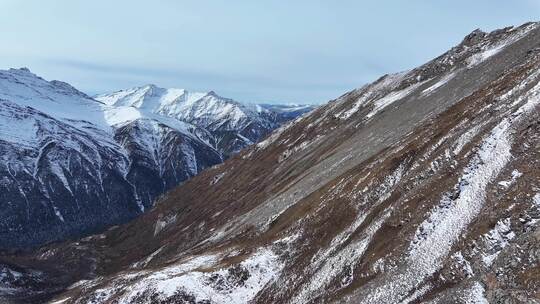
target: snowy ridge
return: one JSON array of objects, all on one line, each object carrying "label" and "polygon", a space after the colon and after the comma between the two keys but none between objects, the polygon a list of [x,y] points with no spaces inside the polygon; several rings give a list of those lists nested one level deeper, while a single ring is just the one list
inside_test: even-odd
[{"label": "snowy ridge", "polygon": [[154,85],[143,86],[94,97],[110,107],[105,111],[108,123],[115,126],[119,126],[141,118],[153,119],[170,126],[182,130],[191,129],[195,126],[210,133],[204,138],[212,138],[208,143],[227,157],[260,140],[282,124],[299,116],[311,110],[314,106],[300,105],[260,105],[242,104],[231,99],[222,97],[213,92],[191,92],[184,89],[171,88],[167,89],[158,87]]},{"label": "snowy ridge", "polygon": [[202,93],[198,92],[190,92],[184,89],[168,89],[160,88],[154,85],[146,85],[146,86],[134,88],[109,94],[98,95],[95,98],[103,103],[114,106],[126,106],[134,108],[146,115],[153,113],[175,118],[181,121],[194,123],[199,126],[204,127],[218,128],[225,126],[231,129],[243,129],[250,120],[260,120],[258,113],[268,111],[256,106],[250,107],[226,98],[219,96],[213,92]]},{"label": "snowy ridge", "polygon": [[[438,81],[422,91],[426,95],[445,85],[454,78],[458,70],[469,69],[487,60],[539,27],[539,23],[532,23],[519,27],[514,27],[505,29],[488,34],[478,30],[473,32],[458,46],[439,57],[414,70],[384,76],[375,82],[352,92],[358,98],[352,105],[335,114],[337,118],[346,120],[364,108],[372,108],[365,116],[370,119],[386,107],[395,102],[403,99],[413,91],[432,79],[434,69],[438,72],[445,72]],[[344,97],[348,97],[347,93]]]},{"label": "snowy ridge", "polygon": [[103,104],[91,98],[65,83],[57,81],[47,81],[39,77],[32,73],[26,68],[18,69],[0,70],[0,99],[8,100],[24,107],[30,107],[53,117],[65,120],[76,120],[90,123],[97,127],[107,130],[110,129],[103,116]]},{"label": "snowy ridge", "polygon": [[[73,233],[77,234],[125,221],[150,208],[159,195],[259,140],[285,121],[307,111],[309,107],[293,106],[289,112],[289,106],[277,106],[287,117],[262,107],[244,105],[212,93],[194,93],[178,89],[164,89],[151,85],[101,96],[96,100],[61,81],[48,81],[23,68],[0,71],[0,158],[3,162],[0,166],[0,189],[3,193],[0,200],[14,204],[0,212],[0,241],[4,239],[3,246],[14,246],[27,242],[34,244],[64,238]],[[54,232],[35,234],[33,229],[41,229],[35,222],[46,222]],[[16,229],[22,236],[7,232]],[[36,217],[40,220],[32,221]]]}]

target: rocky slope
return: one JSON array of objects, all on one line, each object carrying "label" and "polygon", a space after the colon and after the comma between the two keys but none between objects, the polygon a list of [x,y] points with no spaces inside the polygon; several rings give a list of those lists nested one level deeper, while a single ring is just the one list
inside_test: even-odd
[{"label": "rocky slope", "polygon": [[129,223],[77,242],[48,246],[28,255],[3,256],[6,276],[29,280],[29,284],[5,284],[10,291],[4,298],[59,303],[540,303],[540,24],[532,23],[487,33],[476,30],[450,51],[414,70],[382,77],[373,83],[348,93],[278,130],[265,140],[167,193],[151,211]]},{"label": "rocky slope", "polygon": [[[33,74],[27,69],[13,69],[0,72],[0,217],[0,249],[10,249],[30,247],[99,230],[111,225],[126,222],[151,207],[158,196],[209,167],[222,162],[226,155],[216,147],[217,138],[213,132],[180,119],[183,117],[171,117],[143,111],[129,105],[116,105],[106,104],[91,98],[67,84],[59,81],[47,81]],[[235,151],[245,147],[245,142],[235,146]],[[178,102],[173,100],[168,105],[173,108]],[[207,109],[209,118],[216,114]],[[199,109],[201,116],[205,110]],[[277,123],[267,127],[276,127]]]}]

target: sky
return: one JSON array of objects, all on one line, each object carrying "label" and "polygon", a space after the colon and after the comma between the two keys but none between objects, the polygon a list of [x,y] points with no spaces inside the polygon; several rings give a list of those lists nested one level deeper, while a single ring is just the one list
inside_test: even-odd
[{"label": "sky", "polygon": [[540,0],[464,0],[442,1],[423,0],[393,1],[378,0],[374,1],[260,0],[208,0],[204,1],[158,0],[91,0],[0,0],[0,69],[27,67],[42,78],[62,80],[91,95],[119,90],[151,83],[163,87],[183,88],[195,91],[214,91],[223,96],[245,102],[296,103],[323,103],[388,73],[411,69],[439,55],[460,42],[465,35],[477,28],[488,31],[507,26],[540,20]]}]

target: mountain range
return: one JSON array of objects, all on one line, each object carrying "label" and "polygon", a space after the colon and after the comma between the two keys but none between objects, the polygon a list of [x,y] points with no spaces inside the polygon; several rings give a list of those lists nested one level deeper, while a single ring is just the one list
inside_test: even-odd
[{"label": "mountain range", "polygon": [[285,121],[312,109],[311,106],[276,106],[280,111],[271,110],[268,106],[245,105],[213,93],[194,93],[178,89],[164,89],[150,85],[91,98],[65,82],[47,81],[23,68],[0,71],[0,149],[2,161],[0,165],[0,202],[0,249],[27,248],[89,233],[130,220],[150,208],[161,194],[259,140]]},{"label": "mountain range", "polygon": [[[489,32],[475,30],[446,53],[412,70],[386,75],[281,126],[264,139],[166,192],[149,211],[126,224],[111,227],[107,231],[74,241],[51,244],[27,253],[5,254],[0,258],[0,284],[4,299],[17,303],[183,303],[197,304],[226,303],[540,303],[540,22]],[[161,97],[145,104],[128,98],[124,101],[150,113],[179,113]],[[124,103],[121,98],[98,97],[106,104]]]}]

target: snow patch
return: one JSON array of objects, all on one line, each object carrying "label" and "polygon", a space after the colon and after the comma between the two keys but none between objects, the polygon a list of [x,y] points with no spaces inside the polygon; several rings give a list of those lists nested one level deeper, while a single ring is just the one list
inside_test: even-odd
[{"label": "snow patch", "polygon": [[270,249],[262,248],[240,263],[232,266],[215,270],[209,270],[217,265],[219,256],[200,256],[189,259],[179,264],[149,273],[139,272],[134,275],[124,275],[118,278],[121,281],[129,278],[131,282],[128,290],[118,290],[114,288],[97,290],[94,296],[102,301],[108,301],[116,292],[119,297],[117,303],[122,304],[133,303],[136,299],[150,294],[160,301],[179,295],[185,295],[194,297],[195,301],[207,301],[211,303],[248,303],[268,284],[278,276],[283,266],[276,255]]},{"label": "snow patch", "polygon": [[366,116],[368,119],[371,118],[388,106],[395,102],[404,98],[412,92],[417,88],[429,80],[424,80],[426,81],[419,82],[411,85],[404,89],[398,91],[394,91],[381,98],[374,101],[373,104],[373,108]]},{"label": "snow patch", "polygon": [[372,85],[363,87],[364,88],[358,89],[361,93],[360,97],[356,100],[352,107],[345,111],[338,113],[335,117],[342,119],[348,119],[362,108],[366,103],[374,98],[384,90],[390,91],[394,89],[398,84],[402,82],[405,77],[410,71],[405,71],[399,73],[391,74],[387,75],[380,81]]},{"label": "snow patch", "polygon": [[452,256],[453,259],[455,259],[457,265],[463,268],[464,269],[467,276],[468,277],[470,277],[474,275],[473,269],[472,268],[469,262],[463,256],[460,250],[453,255]]},{"label": "snow patch", "polygon": [[176,214],[175,214],[171,216],[168,216],[158,219],[156,222],[154,230],[154,236],[155,236],[165,228],[170,225],[176,222],[177,218]]},{"label": "snow patch", "polygon": [[423,96],[424,95],[428,95],[430,94],[437,89],[443,86],[449,81],[455,77],[456,73],[455,71],[444,76],[438,81],[437,82],[426,89],[422,91]]},{"label": "snow patch", "polygon": [[481,258],[486,266],[491,266],[496,258],[503,249],[508,246],[510,240],[514,239],[516,235],[511,229],[510,220],[509,218],[502,220],[497,222],[495,228],[488,232],[484,237],[488,245],[488,252],[492,252],[491,254],[485,255]]},{"label": "snow patch", "polygon": [[535,206],[539,208],[540,208],[540,193],[536,193],[535,196],[534,196],[532,201]]},{"label": "snow patch", "polygon": [[502,187],[507,189],[508,188],[513,184],[514,184],[517,179],[521,176],[522,176],[522,173],[517,170],[513,170],[511,174],[511,179],[506,181],[502,181],[498,182],[498,185],[502,186]]},{"label": "snow patch", "polygon": [[214,185],[218,183],[226,174],[226,172],[222,172],[214,176],[210,183],[210,185]]},{"label": "snow patch", "polygon": [[454,144],[453,147],[452,152],[454,155],[458,155],[466,144],[468,144],[479,132],[482,128],[484,124],[478,124],[461,135]]},{"label": "snow patch", "polygon": [[485,297],[485,290],[483,286],[483,285],[478,282],[474,282],[471,288],[465,293],[465,297],[464,299],[466,304],[489,304],[489,303]]},{"label": "snow patch", "polygon": [[479,53],[475,54],[468,59],[468,66],[469,68],[477,65],[493,56],[498,53],[503,49],[506,47],[507,43],[506,42],[501,44],[485,50]]},{"label": "snow patch", "polygon": [[53,302],[48,303],[50,304],[59,304],[64,303],[71,299],[72,298],[68,297],[63,299],[53,301]]}]

